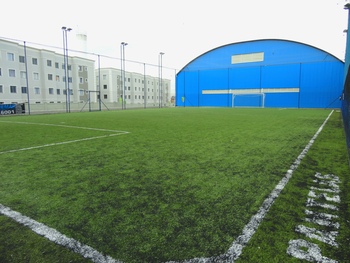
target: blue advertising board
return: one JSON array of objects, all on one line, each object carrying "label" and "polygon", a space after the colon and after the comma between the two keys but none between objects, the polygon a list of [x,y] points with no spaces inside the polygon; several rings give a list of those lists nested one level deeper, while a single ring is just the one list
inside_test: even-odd
[{"label": "blue advertising board", "polygon": [[26,113],[25,112],[25,107],[24,103],[20,103],[22,104],[0,104],[0,115],[20,114]]}]

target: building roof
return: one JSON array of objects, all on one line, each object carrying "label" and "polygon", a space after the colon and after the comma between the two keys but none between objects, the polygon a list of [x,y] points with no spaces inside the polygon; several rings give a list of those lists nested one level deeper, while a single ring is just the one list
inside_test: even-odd
[{"label": "building roof", "polygon": [[210,50],[195,58],[182,68],[178,74],[182,71],[191,71],[211,69],[230,68],[236,67],[270,65],[301,63],[310,63],[319,62],[338,61],[342,63],[344,62],[333,55],[319,48],[306,44],[294,41],[279,39],[261,39],[227,44]]}]

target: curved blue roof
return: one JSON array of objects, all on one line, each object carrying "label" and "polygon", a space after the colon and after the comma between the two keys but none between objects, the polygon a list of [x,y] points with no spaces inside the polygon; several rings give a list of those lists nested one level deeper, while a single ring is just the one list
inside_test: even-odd
[{"label": "curved blue roof", "polygon": [[[260,40],[256,40],[234,43],[229,44],[215,48],[199,56],[190,62],[179,71],[193,71],[198,70],[240,67],[249,66],[274,65],[283,64],[303,63],[314,62],[335,62],[333,61],[343,62],[333,55],[325,51],[310,45],[294,41],[278,39],[264,39]],[[259,62],[242,63],[238,64],[232,64],[231,61],[232,56],[255,53],[258,53],[263,51],[264,55],[264,60]]]}]

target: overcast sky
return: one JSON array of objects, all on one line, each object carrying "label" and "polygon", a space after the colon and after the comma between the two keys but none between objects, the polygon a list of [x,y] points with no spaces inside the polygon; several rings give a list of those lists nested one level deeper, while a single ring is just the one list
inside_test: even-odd
[{"label": "overcast sky", "polygon": [[343,30],[347,28],[348,11],[344,10],[344,5],[348,2],[343,0],[295,0],[291,1],[277,0],[166,0],[100,0],[96,1],[76,0],[61,0],[57,1],[37,0],[12,0],[1,3],[0,24],[0,36],[61,47],[62,43],[62,26],[72,27],[73,31],[69,33],[69,39],[72,43],[76,32],[82,32],[87,34],[87,51],[120,58],[120,45],[122,41],[128,42],[126,49],[126,59],[153,64],[158,64],[158,52],[164,52],[163,65],[179,70],[196,57],[216,47],[231,43],[257,39],[276,38],[297,41],[318,47],[344,60],[346,36]]}]

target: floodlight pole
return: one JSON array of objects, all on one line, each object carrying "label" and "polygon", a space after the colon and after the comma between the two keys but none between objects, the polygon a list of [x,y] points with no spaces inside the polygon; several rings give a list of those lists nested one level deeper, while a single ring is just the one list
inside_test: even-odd
[{"label": "floodlight pole", "polygon": [[28,112],[29,116],[31,114],[30,107],[30,99],[29,90],[28,73],[27,56],[26,40],[25,42],[24,40],[24,49],[25,61],[26,77],[27,94],[28,108]]},{"label": "floodlight pole", "polygon": [[66,98],[66,112],[69,112],[70,114],[70,98],[69,81],[68,62],[68,49],[67,32],[70,32],[72,29],[64,26],[60,29],[62,29],[63,35],[63,44],[64,60],[65,80]]},{"label": "floodlight pole", "polygon": [[[100,55],[98,55],[98,66],[99,82],[99,86],[98,84],[99,88],[98,94],[99,106],[99,111],[101,111],[101,74],[100,59]],[[89,95],[90,97],[90,92]]]},{"label": "floodlight pole", "polygon": [[66,64],[66,48],[65,33],[66,27],[62,27],[63,39],[63,48],[64,68],[65,83],[63,84],[65,84],[66,96],[66,114],[68,111],[68,98],[67,87],[67,83],[66,79],[67,81]]},{"label": "floodlight pole", "polygon": [[125,42],[121,42],[121,72],[123,84],[122,89],[123,87],[122,97],[123,95],[122,102],[122,109],[126,109],[125,98],[125,87],[126,89],[125,82],[125,46],[129,44]]},{"label": "floodlight pole", "polygon": [[162,106],[162,56],[166,53],[160,52],[159,55],[158,59],[159,69],[159,108],[163,107]]}]

